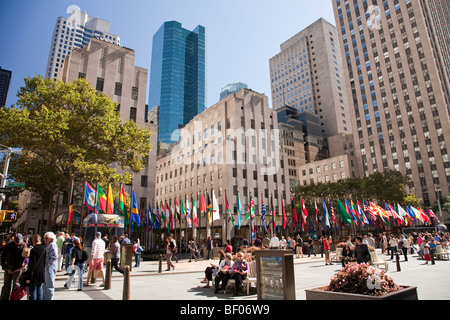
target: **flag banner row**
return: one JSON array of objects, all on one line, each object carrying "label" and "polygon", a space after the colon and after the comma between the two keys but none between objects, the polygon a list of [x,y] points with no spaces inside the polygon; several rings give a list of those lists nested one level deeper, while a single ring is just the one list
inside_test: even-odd
[{"label": "flag banner row", "polygon": [[[300,211],[298,216],[294,198],[291,198],[291,216],[288,220],[284,202],[281,198],[281,224],[277,225],[277,214],[273,205],[273,200],[271,196],[270,205],[266,205],[262,199],[259,213],[260,217],[260,229],[266,231],[280,229],[286,229],[292,226],[302,230],[306,227],[313,230],[319,230],[321,224],[323,230],[342,227],[343,225],[368,226],[374,227],[380,223],[387,225],[391,223],[400,226],[410,226],[414,223],[432,225],[433,220],[441,223],[432,210],[428,210],[407,206],[385,204],[384,208],[370,201],[364,199],[360,202],[351,200],[336,200],[337,212],[333,205],[333,200],[322,198],[322,207],[320,211],[315,198],[314,203],[315,216],[308,224],[307,220],[309,215],[303,197],[299,198]],[[219,205],[213,189],[211,196],[206,192],[206,198],[201,192],[199,208],[197,208],[196,198],[192,194],[192,208],[188,196],[176,198],[172,206],[165,201],[150,205],[146,208],[139,208],[134,189],[132,187],[131,208],[127,207],[126,196],[123,186],[121,185],[118,203],[114,200],[111,186],[110,184],[106,195],[98,183],[96,190],[86,181],[85,186],[84,206],[86,205],[88,212],[112,214],[117,214],[123,217],[126,225],[133,224],[140,226],[145,225],[149,231],[167,228],[172,231],[176,228],[175,223],[177,219],[181,222],[183,214],[186,221],[186,226],[190,228],[199,227],[199,220],[197,209],[207,214],[207,222],[211,225],[216,221],[221,219]],[[237,196],[237,220],[233,215],[228,198],[225,192],[225,217],[233,226],[240,229],[244,221],[253,220],[257,214],[255,202],[251,196],[244,218],[244,211],[239,192]],[[73,201],[72,199],[68,217],[71,219],[70,212],[73,212]],[[70,196],[73,199],[73,189]],[[272,218],[270,224],[268,218]]]}]

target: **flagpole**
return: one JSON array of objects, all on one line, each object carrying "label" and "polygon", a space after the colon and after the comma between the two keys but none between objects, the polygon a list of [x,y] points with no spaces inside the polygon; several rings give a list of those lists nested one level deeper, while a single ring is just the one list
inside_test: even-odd
[{"label": "flagpole", "polygon": [[[225,202],[225,210],[226,212],[224,216],[225,228],[225,244],[228,237],[228,221],[227,216],[228,214],[227,205]],[[225,190],[225,198],[227,202],[227,197],[226,188]]]},{"label": "flagpole", "polygon": [[[69,210],[68,215],[69,215],[68,219],[70,218],[70,221],[68,220],[68,229],[70,234],[71,230],[71,229],[73,217],[73,185],[74,183],[73,176],[71,173],[71,190],[69,202]],[[71,213],[72,211],[72,215]]]}]

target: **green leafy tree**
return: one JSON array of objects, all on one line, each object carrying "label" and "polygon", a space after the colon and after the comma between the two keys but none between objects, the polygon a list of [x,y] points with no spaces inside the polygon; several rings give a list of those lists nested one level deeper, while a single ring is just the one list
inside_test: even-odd
[{"label": "green leafy tree", "polygon": [[28,188],[37,193],[44,199],[51,198],[62,191],[69,193],[72,178],[77,186],[82,186],[84,180],[94,181],[105,185],[109,184],[131,183],[133,175],[144,168],[144,159],[151,150],[150,138],[152,133],[147,129],[139,128],[134,121],[123,122],[117,110],[117,105],[107,96],[93,89],[89,83],[83,79],[67,83],[37,76],[25,78],[25,86],[20,89],[16,105],[6,109],[0,109],[0,143],[12,147],[22,149],[22,154],[14,157],[11,163],[11,176],[18,181],[25,182]]},{"label": "green leafy tree", "polygon": [[407,195],[403,198],[402,205],[407,206],[412,206],[418,208],[422,206],[422,199],[418,198],[415,194],[410,194],[408,195]]}]

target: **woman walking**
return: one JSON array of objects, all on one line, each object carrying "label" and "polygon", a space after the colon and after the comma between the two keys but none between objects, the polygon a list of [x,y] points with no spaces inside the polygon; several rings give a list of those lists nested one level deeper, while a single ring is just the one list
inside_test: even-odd
[{"label": "woman walking", "polygon": [[72,284],[75,273],[78,272],[78,291],[82,291],[83,289],[83,274],[84,266],[83,249],[79,240],[78,239],[74,239],[73,244],[74,247],[72,251],[71,260],[71,266],[72,272],[64,286],[65,288],[70,289]]},{"label": "woman walking", "polygon": [[174,245],[172,241],[172,237],[169,236],[166,240],[167,244],[166,245],[166,253],[167,267],[166,271],[170,271],[171,270],[170,267],[172,267],[172,270],[176,268],[175,267],[171,261],[173,254],[174,249],[175,249]]}]

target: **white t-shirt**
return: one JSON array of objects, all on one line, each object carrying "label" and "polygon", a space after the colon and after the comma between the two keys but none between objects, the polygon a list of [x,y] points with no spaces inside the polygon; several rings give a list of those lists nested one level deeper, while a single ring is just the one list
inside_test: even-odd
[{"label": "white t-shirt", "polygon": [[91,253],[92,259],[99,259],[104,257],[105,247],[105,242],[101,239],[95,239],[92,244],[92,249]]},{"label": "white t-shirt", "polygon": [[273,236],[271,239],[269,247],[272,248],[278,248],[280,246],[280,242],[278,238],[279,237]]}]

